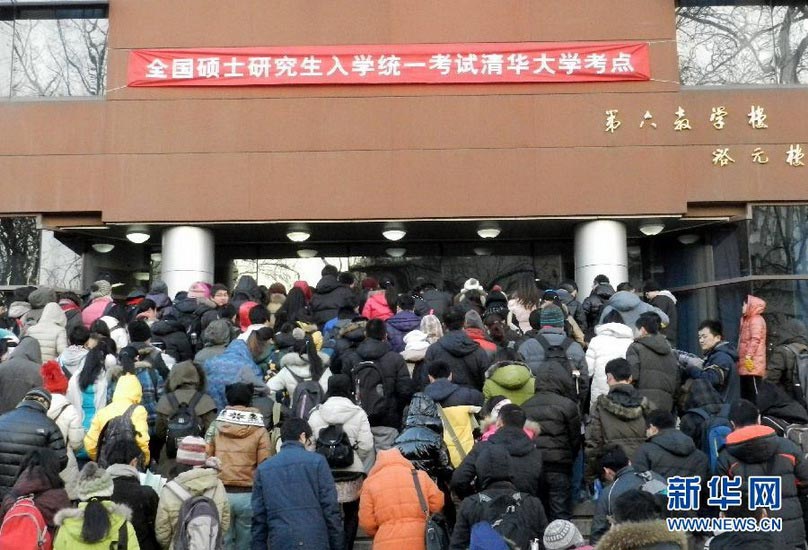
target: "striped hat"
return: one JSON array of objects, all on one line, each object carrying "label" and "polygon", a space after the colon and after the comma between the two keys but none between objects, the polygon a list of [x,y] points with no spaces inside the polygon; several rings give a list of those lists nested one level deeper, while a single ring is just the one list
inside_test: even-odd
[{"label": "striped hat", "polygon": [[207,458],[206,451],[206,443],[204,439],[200,437],[188,436],[180,440],[179,446],[177,451],[176,462],[179,464],[184,464],[196,467],[204,466]]}]

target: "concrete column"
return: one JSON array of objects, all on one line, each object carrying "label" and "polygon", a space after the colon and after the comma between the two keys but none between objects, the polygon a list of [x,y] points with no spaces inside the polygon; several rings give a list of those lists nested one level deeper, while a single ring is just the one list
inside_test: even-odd
[{"label": "concrete column", "polygon": [[579,290],[579,300],[583,301],[591,291],[593,279],[599,274],[603,274],[609,277],[613,287],[628,279],[628,261],[626,231],[625,225],[621,222],[610,220],[597,220],[576,225],[574,250],[575,262],[575,277]]},{"label": "concrete column", "polygon": [[213,283],[214,267],[214,240],[213,233],[207,229],[190,226],[177,226],[163,231],[162,240],[161,277],[168,287],[169,296],[173,298],[177,292],[187,290],[193,282],[200,281]]}]

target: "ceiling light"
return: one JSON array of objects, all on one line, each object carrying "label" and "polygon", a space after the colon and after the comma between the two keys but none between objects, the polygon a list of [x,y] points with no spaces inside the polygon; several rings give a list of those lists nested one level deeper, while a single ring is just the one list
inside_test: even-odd
[{"label": "ceiling light", "polygon": [[312,258],[316,256],[318,252],[317,250],[311,249],[298,249],[297,252],[298,257],[303,258]]},{"label": "ceiling light", "polygon": [[136,280],[140,281],[144,281],[149,280],[150,276],[149,272],[134,272],[132,277]]},{"label": "ceiling light", "polygon": [[501,229],[498,224],[494,223],[484,223],[478,228],[477,233],[481,238],[486,239],[493,239],[499,236]]},{"label": "ceiling light", "polygon": [[155,252],[157,253],[152,253],[150,256],[151,261],[157,263],[157,262],[161,262],[162,258],[162,256],[160,252]]},{"label": "ceiling light", "polygon": [[286,235],[288,239],[294,242],[303,242],[309,239],[311,235],[308,229],[301,226],[290,228]]},{"label": "ceiling light", "polygon": [[490,256],[492,253],[492,249],[487,247],[478,247],[473,249],[474,253],[479,256]]},{"label": "ceiling light", "polygon": [[406,253],[406,249],[404,248],[388,248],[387,250],[386,248],[386,253],[390,256],[394,258],[398,258],[403,257]]},{"label": "ceiling light", "polygon": [[651,236],[656,235],[662,232],[664,228],[664,224],[661,220],[657,219],[653,219],[651,220],[646,220],[641,223],[639,227],[640,232],[647,236]]},{"label": "ceiling light", "polygon": [[392,241],[397,241],[402,239],[406,235],[406,231],[402,225],[398,224],[391,224],[386,226],[382,233],[385,238]]},{"label": "ceiling light", "polygon": [[126,236],[128,240],[136,244],[141,244],[149,240],[150,236],[147,230],[144,226],[131,226],[128,230]]},{"label": "ceiling light", "polygon": [[107,243],[95,243],[90,246],[96,251],[101,254],[105,254],[111,252],[115,247],[115,245]]},{"label": "ceiling light", "polygon": [[700,240],[700,236],[697,234],[682,234],[677,237],[677,240],[684,245],[690,245],[694,244]]}]

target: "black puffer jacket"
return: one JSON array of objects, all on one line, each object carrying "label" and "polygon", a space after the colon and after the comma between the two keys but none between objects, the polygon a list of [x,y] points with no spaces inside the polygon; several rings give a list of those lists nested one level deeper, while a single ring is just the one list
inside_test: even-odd
[{"label": "black puffer jacket", "polygon": [[107,471],[113,479],[114,490],[110,500],[114,502],[125,505],[132,511],[131,522],[135,530],[141,550],[161,550],[155,536],[155,522],[159,498],[153,488],[140,485],[137,470],[131,466],[119,464],[108,466]]},{"label": "black puffer jacket", "polygon": [[701,480],[706,480],[709,474],[709,465],[708,458],[701,450],[697,449],[692,439],[678,430],[674,429],[665,429],[649,439],[646,443],[643,443],[634,455],[632,462],[636,470],[641,471],[651,470],[666,478],[677,476],[700,476]]},{"label": "black puffer jacket", "polygon": [[418,393],[413,396],[406,416],[402,433],[396,439],[394,445],[417,469],[427,472],[432,478],[444,480],[448,482],[451,476],[451,469],[448,451],[443,439],[443,426],[435,402],[423,393]]},{"label": "black puffer jacket", "polygon": [[557,364],[551,364],[546,368],[541,370],[536,379],[537,393],[521,406],[529,419],[538,423],[542,427],[537,440],[546,471],[568,473],[581,443],[581,420],[577,403],[569,397],[575,394],[574,382],[568,371]]},{"label": "black puffer jacket", "polygon": [[427,350],[425,357],[427,363],[434,361],[444,361],[451,367],[452,377],[454,383],[481,390],[485,379],[485,373],[491,362],[488,353],[472,340],[461,330],[447,332],[438,342],[431,345]]},{"label": "black puffer jacket", "polygon": [[152,343],[157,344],[162,344],[165,352],[179,362],[193,359],[194,353],[189,339],[181,322],[174,319],[165,319],[154,323],[151,328],[153,336]]},{"label": "black puffer jacket", "polygon": [[465,386],[461,386],[452,382],[448,378],[438,379],[426,386],[423,392],[444,408],[455,406],[469,405],[472,406],[482,406],[484,400],[483,395],[480,391]]},{"label": "black puffer jacket", "polygon": [[345,307],[356,308],[358,303],[358,298],[351,288],[338,282],[336,275],[325,275],[317,284],[311,299],[310,308],[316,323],[321,327],[327,322],[336,317],[340,308]]},{"label": "black puffer jacket", "polygon": [[725,446],[718,456],[717,475],[725,475],[731,477],[740,476],[744,479],[742,490],[744,494],[748,494],[747,479],[751,476],[773,476],[780,477],[782,494],[781,508],[770,512],[772,517],[782,518],[783,522],[782,536],[785,547],[791,548],[803,546],[806,537],[800,495],[808,491],[808,463],[800,450],[793,442],[777,436],[771,428],[758,425],[752,425],[735,430],[727,436]]},{"label": "black puffer jacket", "polygon": [[35,401],[25,400],[18,407],[0,417],[0,497],[4,496],[13,486],[18,473],[19,466],[26,454],[35,449],[45,447],[49,448],[56,453],[59,459],[61,468],[65,468],[67,464],[67,457],[64,437],[55,422],[46,416],[47,411],[42,405]]},{"label": "black puffer jacket", "polygon": [[479,472],[476,463],[481,452],[486,445],[501,445],[506,448],[511,458],[511,471],[513,484],[519,491],[528,493],[534,496],[538,496],[543,464],[541,453],[534,442],[520,429],[515,427],[503,426],[485,442],[477,442],[452,477],[451,487],[460,498],[464,498],[480,490]]},{"label": "black puffer jacket", "polygon": [[680,385],[680,374],[678,361],[667,339],[661,334],[652,334],[640,338],[630,345],[626,353],[626,359],[631,366],[633,383],[642,395],[648,398],[654,408],[672,412],[674,403],[674,397]]},{"label": "black puffer jacket", "polygon": [[340,329],[334,341],[333,348],[333,353],[331,359],[331,370],[333,374],[343,373],[343,368],[342,364],[343,360],[351,351],[355,351],[356,347],[366,338],[365,333],[366,321],[357,321],[348,324]]},{"label": "black puffer jacket", "polygon": [[775,345],[767,361],[766,380],[779,385],[789,394],[804,403],[805,399],[804,388],[800,388],[802,392],[796,390],[794,383],[795,374],[798,375],[797,365],[798,361],[798,354],[808,351],[808,333],[804,323],[798,320],[788,320],[773,334],[769,336]]}]

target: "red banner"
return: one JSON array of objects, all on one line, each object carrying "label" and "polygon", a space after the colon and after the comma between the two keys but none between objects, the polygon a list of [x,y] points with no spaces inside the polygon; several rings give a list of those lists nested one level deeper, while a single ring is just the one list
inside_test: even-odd
[{"label": "red banner", "polygon": [[236,86],[382,84],[456,84],[638,81],[650,79],[648,43],[507,43],[386,45],[368,45],[292,47],[134,50],[129,55],[128,86]]}]

